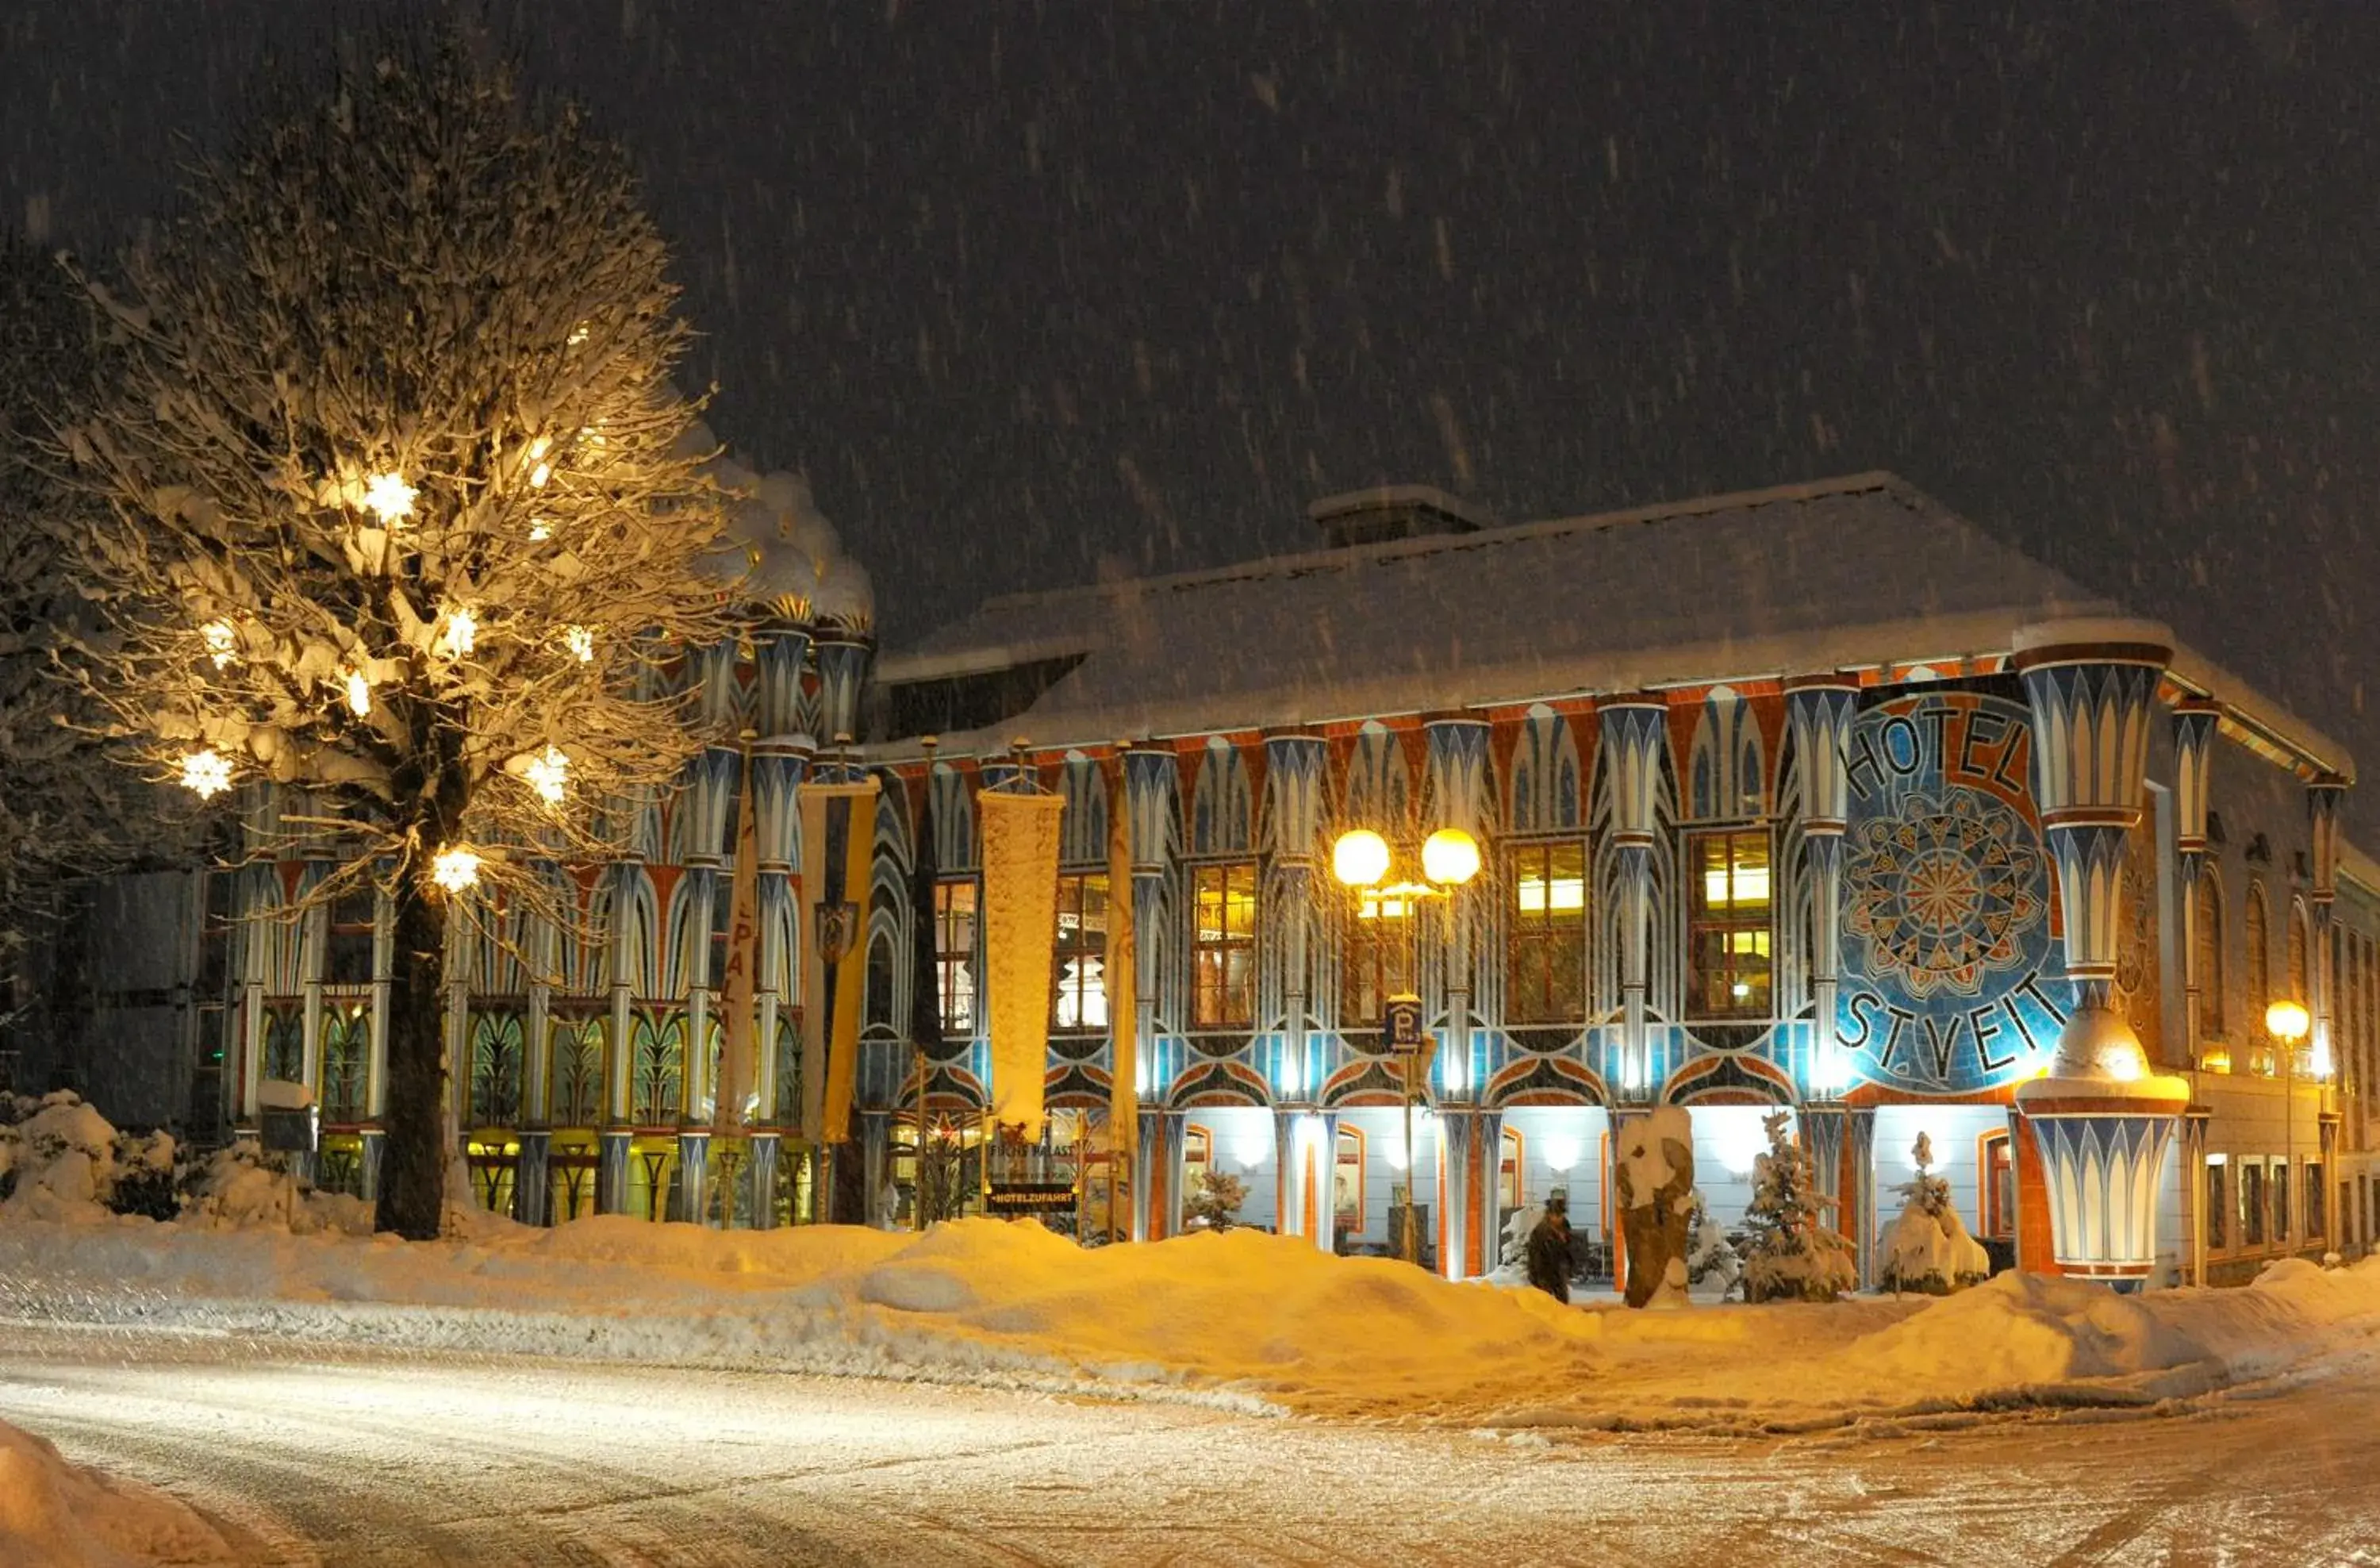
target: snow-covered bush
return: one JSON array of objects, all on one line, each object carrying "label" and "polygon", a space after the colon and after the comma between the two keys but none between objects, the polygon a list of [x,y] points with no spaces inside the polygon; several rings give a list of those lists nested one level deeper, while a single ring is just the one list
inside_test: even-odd
[{"label": "snow-covered bush", "polygon": [[1692,1193],[1692,1208],[1688,1222],[1689,1241],[1687,1261],[1689,1284],[1716,1288],[1723,1301],[1742,1281],[1745,1264],[1725,1231],[1709,1214],[1704,1196],[1698,1187]]},{"label": "snow-covered bush", "polygon": [[1912,1149],[1916,1176],[1893,1189],[1903,1197],[1903,1208],[1885,1235],[1883,1278],[1888,1288],[1942,1295],[1980,1282],[1990,1275],[1989,1255],[1967,1232],[1952,1200],[1948,1181],[1930,1172],[1933,1157],[1929,1136],[1921,1130]]},{"label": "snow-covered bush", "polygon": [[1858,1284],[1854,1254],[1849,1241],[1825,1223],[1823,1209],[1832,1202],[1818,1194],[1807,1152],[1786,1133],[1787,1113],[1779,1111],[1763,1118],[1770,1148],[1755,1161],[1755,1196],[1745,1216],[1751,1241],[1743,1272],[1748,1301],[1788,1300],[1832,1301]]},{"label": "snow-covered bush", "polygon": [[71,1091],[60,1090],[42,1097],[7,1097],[0,1101],[0,1215],[57,1220],[94,1215],[110,1209],[153,1213],[160,1181],[170,1190],[176,1146],[167,1134],[121,1134],[100,1112]]},{"label": "snow-covered bush", "polygon": [[1210,1166],[1202,1172],[1197,1182],[1186,1196],[1184,1205],[1185,1221],[1188,1227],[1225,1231],[1237,1222],[1238,1209],[1247,1195],[1244,1181]]},{"label": "snow-covered bush", "polygon": [[1544,1214],[1542,1203],[1527,1203],[1515,1209],[1504,1222],[1498,1266],[1485,1276],[1488,1282],[1502,1285],[1523,1285],[1528,1282],[1526,1249],[1527,1238]]},{"label": "snow-covered bush", "polygon": [[315,1192],[253,1139],[241,1139],[212,1155],[204,1164],[191,1171],[182,1209],[184,1222],[212,1230],[285,1230],[299,1235],[331,1231],[367,1235],[372,1229],[372,1207],[350,1196]]}]

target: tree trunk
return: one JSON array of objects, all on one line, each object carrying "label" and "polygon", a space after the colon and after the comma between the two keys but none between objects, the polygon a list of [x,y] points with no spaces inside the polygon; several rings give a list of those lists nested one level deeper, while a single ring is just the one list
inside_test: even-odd
[{"label": "tree trunk", "polygon": [[435,1239],[442,1230],[446,1170],[451,1151],[446,1148],[443,970],[445,912],[421,886],[418,875],[409,871],[398,879],[395,895],[394,968],[389,1007],[385,1110],[386,1132],[375,1228],[412,1240]]}]

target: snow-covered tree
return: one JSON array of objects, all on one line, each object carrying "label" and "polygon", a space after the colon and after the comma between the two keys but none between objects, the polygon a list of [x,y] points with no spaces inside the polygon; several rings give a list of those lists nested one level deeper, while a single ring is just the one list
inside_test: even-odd
[{"label": "snow-covered tree", "polygon": [[1885,1235],[1884,1282],[1893,1289],[1945,1294],[1989,1277],[1989,1254],[1968,1234],[1952,1200],[1949,1181],[1932,1173],[1933,1153],[1929,1135],[1920,1130],[1911,1152],[1915,1173],[1912,1180],[1894,1188],[1903,1198],[1903,1209]]},{"label": "snow-covered tree", "polygon": [[1184,1198],[1185,1222],[1190,1227],[1224,1231],[1237,1222],[1238,1211],[1246,1196],[1245,1184],[1239,1178],[1209,1166],[1202,1171],[1197,1181]]},{"label": "snow-covered tree", "polygon": [[[0,235],[0,1016],[27,1001],[23,989],[7,984],[61,885],[119,864],[134,845],[126,824],[154,814],[142,786],[111,760],[90,721],[98,716],[56,664],[83,614],[63,541],[88,501],[61,480],[42,444],[88,400],[98,380],[91,312],[63,266],[18,237]],[[152,827],[140,834],[144,849],[169,846],[173,838]]]},{"label": "snow-covered tree", "polygon": [[727,636],[720,508],[690,406],[670,379],[686,341],[660,239],[622,157],[567,105],[528,103],[455,40],[403,46],[339,78],[323,102],[262,117],[189,176],[183,213],[128,264],[127,290],[92,289],[118,339],[107,395],[66,444],[107,511],[81,548],[112,623],[101,691],[160,772],[209,797],[252,781],[294,793],[315,820],[292,823],[348,857],[317,900],[371,877],[394,906],[395,981],[389,1005],[387,1128],[378,1224],[412,1238],[438,1234],[448,1153],[443,1147],[442,968],[451,925],[496,898],[532,900],[553,881],[545,868],[613,854],[698,745],[668,665],[678,649]]},{"label": "snow-covered tree", "polygon": [[1748,1300],[1791,1299],[1830,1302],[1857,1284],[1855,1256],[1849,1241],[1827,1224],[1824,1210],[1832,1203],[1818,1193],[1808,1154],[1787,1131],[1789,1113],[1779,1111],[1765,1116],[1762,1123],[1770,1147],[1755,1161],[1755,1195],[1746,1213],[1749,1245],[1743,1265]]},{"label": "snow-covered tree", "polygon": [[1710,1214],[1704,1196],[1698,1187],[1694,1190],[1687,1228],[1689,1239],[1687,1256],[1689,1285],[1709,1287],[1716,1286],[1722,1299],[1731,1293],[1744,1274],[1743,1259],[1723,1229]]}]

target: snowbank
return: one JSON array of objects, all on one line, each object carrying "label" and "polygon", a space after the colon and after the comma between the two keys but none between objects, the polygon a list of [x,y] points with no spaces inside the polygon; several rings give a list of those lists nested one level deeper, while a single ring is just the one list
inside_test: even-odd
[{"label": "snowbank", "polygon": [[68,1464],[48,1441],[0,1422],[0,1562],[14,1568],[121,1568],[148,1563],[229,1563],[239,1560],[229,1543],[188,1506],[156,1489]]},{"label": "snowbank", "polygon": [[29,1217],[58,1222],[102,1216],[121,1183],[135,1176],[172,1173],[176,1150],[173,1140],[163,1133],[145,1137],[122,1136],[100,1112],[68,1090],[39,1098],[0,1097],[0,1186],[9,1194],[0,1207],[0,1218]]},{"label": "snowbank", "polygon": [[1302,1240],[1242,1230],[1087,1251],[1036,1226],[971,1219],[918,1235],[847,1227],[722,1233],[608,1216],[541,1231],[492,1221],[468,1235],[429,1244],[280,1227],[217,1231],[143,1221],[0,1225],[0,1315],[488,1354],[524,1354],[1066,1388],[1358,1418],[1420,1419],[1474,1427],[1751,1428],[1821,1425],[1875,1415],[2033,1404],[2145,1404],[2262,1377],[2380,1334],[2380,1262],[2338,1271],[2284,1264],[2250,1289],[2123,1296],[2078,1282],[2009,1275],[1959,1295],[1633,1313],[1607,1301],[1568,1308],[1532,1290],[1451,1284],[1392,1260],[1325,1256]]}]

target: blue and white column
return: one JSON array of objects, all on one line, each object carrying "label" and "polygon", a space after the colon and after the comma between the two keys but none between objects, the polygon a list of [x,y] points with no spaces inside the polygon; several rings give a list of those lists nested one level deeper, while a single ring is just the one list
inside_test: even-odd
[{"label": "blue and white column", "polygon": [[1802,826],[1812,882],[1811,951],[1808,955],[1814,1003],[1807,1090],[1824,1099],[1839,1095],[1849,1084],[1849,1066],[1837,1033],[1845,833],[1848,816],[1848,747],[1859,690],[1856,680],[1839,674],[1790,680],[1786,691],[1787,714],[1799,762],[1802,791]]},{"label": "blue and white column", "polygon": [[2139,1039],[2111,1002],[2120,918],[2121,877],[2130,834],[2139,823],[2147,746],[2159,682],[2171,654],[2171,633],[2159,624],[2132,621],[2070,621],[2021,628],[2013,638],[2012,667],[2022,675],[2033,711],[2035,794],[2058,870],[2065,960],[2077,1004],[2058,1042],[2049,1074],[2018,1088],[2017,1109],[2037,1142],[2049,1191],[2053,1258],[2067,1274],[2138,1282],[2155,1265],[2157,1188],[2163,1158],[2190,1097],[2187,1080],[2154,1074]]},{"label": "blue and white column", "polygon": [[1645,1002],[1648,984],[1652,853],[1657,840],[1657,812],[1662,757],[1667,742],[1668,704],[1656,695],[1613,698],[1599,704],[1601,765],[1609,784],[1611,806],[1610,837],[1618,860],[1621,938],[1621,968],[1623,1011],[1620,1099],[1626,1103],[1650,1103],[1660,1088],[1651,1080]]},{"label": "blue and white column", "polygon": [[1141,1108],[1132,1189],[1132,1236],[1136,1242],[1180,1233],[1184,1117],[1163,1106],[1172,1086],[1159,1063],[1157,1016],[1162,966],[1172,951],[1165,939],[1164,880],[1178,840],[1178,761],[1171,748],[1135,746],[1123,755],[1132,888],[1135,942],[1135,1064]]}]

